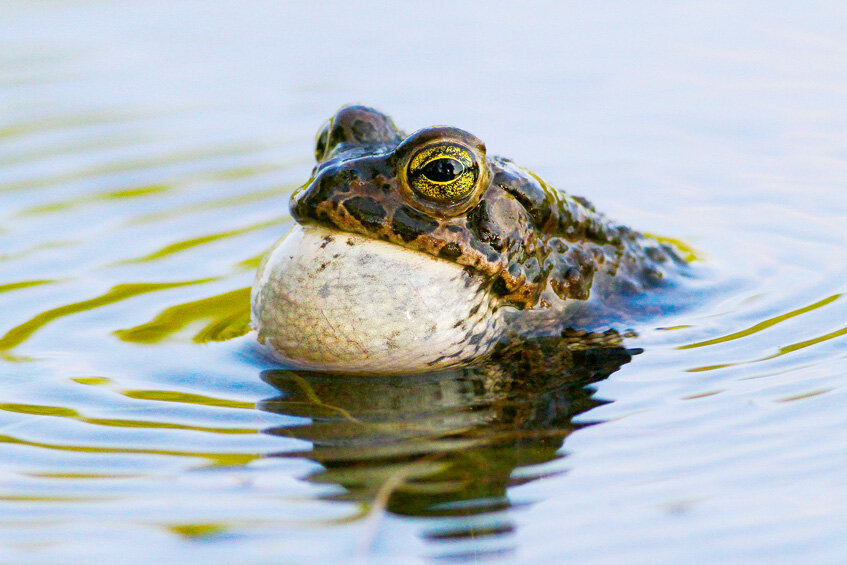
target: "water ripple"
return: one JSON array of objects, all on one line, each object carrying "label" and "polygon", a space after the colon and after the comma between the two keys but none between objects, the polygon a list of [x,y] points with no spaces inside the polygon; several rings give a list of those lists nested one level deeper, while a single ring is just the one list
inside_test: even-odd
[{"label": "water ripple", "polygon": [[[842,562],[847,508],[844,503],[847,432],[844,180],[846,165],[842,21],[830,10],[774,10],[765,5],[615,7],[504,5],[493,11],[475,5],[382,3],[377,12],[349,2],[295,3],[249,2],[211,12],[198,2],[124,2],[110,8],[85,0],[72,3],[7,2],[0,14],[0,364],[4,381],[0,412],[0,555],[15,563],[169,562],[252,563],[470,561],[623,563]],[[565,364],[559,348],[540,349],[555,374],[496,386],[483,369],[377,379],[270,370],[249,335],[249,286],[262,255],[289,226],[288,196],[310,176],[313,132],[339,104],[358,101],[380,105],[408,128],[448,122],[481,134],[493,154],[507,154],[567,191],[585,195],[617,221],[660,233],[684,251],[697,274],[680,289],[686,306],[641,323],[619,349],[579,352]],[[350,38],[373,27],[367,42]]]}]

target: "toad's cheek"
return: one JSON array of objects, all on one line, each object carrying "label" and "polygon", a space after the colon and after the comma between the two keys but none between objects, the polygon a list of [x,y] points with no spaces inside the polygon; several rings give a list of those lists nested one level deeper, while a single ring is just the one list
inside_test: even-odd
[{"label": "toad's cheek", "polygon": [[273,247],[260,266],[252,294],[252,324],[258,333],[258,338],[277,359],[292,367],[338,372],[375,374],[427,371],[456,365],[486,353],[503,334],[505,326],[489,285],[480,277],[469,273],[460,265],[385,242],[315,226],[297,225]]}]

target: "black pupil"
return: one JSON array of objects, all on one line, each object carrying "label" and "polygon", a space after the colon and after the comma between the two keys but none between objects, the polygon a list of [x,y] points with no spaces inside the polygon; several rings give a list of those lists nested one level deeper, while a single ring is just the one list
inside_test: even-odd
[{"label": "black pupil", "polygon": [[451,158],[440,158],[427,163],[420,171],[425,177],[434,182],[447,182],[453,180],[462,174],[464,167],[459,161]]}]

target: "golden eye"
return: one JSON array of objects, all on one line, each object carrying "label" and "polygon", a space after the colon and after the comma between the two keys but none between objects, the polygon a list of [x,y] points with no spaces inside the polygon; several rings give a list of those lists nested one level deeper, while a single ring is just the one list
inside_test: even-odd
[{"label": "golden eye", "polygon": [[458,143],[444,142],[424,147],[409,160],[407,175],[409,185],[419,195],[428,200],[440,203],[453,203],[461,201],[473,192],[479,178],[479,165],[470,151]]}]

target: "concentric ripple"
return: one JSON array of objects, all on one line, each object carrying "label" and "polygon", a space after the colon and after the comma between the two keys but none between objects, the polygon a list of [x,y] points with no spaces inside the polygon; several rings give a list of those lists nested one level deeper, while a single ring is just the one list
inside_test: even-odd
[{"label": "concentric ripple", "polygon": [[[110,4],[86,0],[70,3],[5,2],[0,13],[0,552],[3,563],[206,563],[458,562],[706,563],[843,563],[847,524],[847,370],[847,218],[844,197],[847,157],[843,22],[822,10],[776,9],[766,3],[714,6],[508,5],[305,3],[250,1],[212,9],[204,2],[133,1]],[[567,191],[585,195],[621,222],[662,235],[683,247],[697,274],[658,317],[643,324],[621,345],[568,349],[559,341],[535,343],[479,369],[373,380],[284,371],[256,355],[248,329],[250,284],[263,252],[289,228],[288,195],[310,177],[313,133],[338,106],[354,101],[377,105],[410,131],[434,123],[451,123],[481,135],[492,154],[506,154]]]}]

